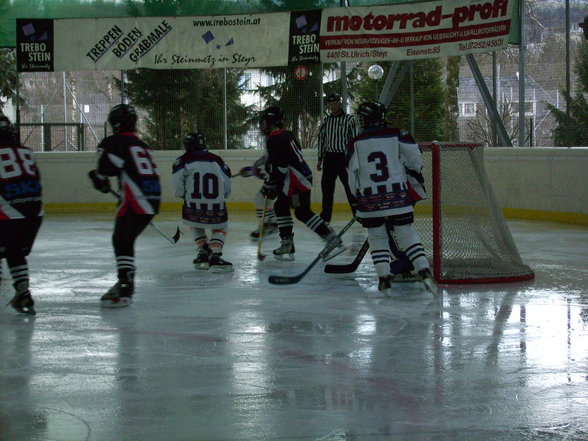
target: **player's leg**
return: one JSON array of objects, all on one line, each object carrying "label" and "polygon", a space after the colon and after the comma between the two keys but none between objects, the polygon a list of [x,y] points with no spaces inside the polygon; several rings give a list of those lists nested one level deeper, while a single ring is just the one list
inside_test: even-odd
[{"label": "player's leg", "polygon": [[103,307],[120,307],[129,305],[134,292],[134,278],[136,269],[135,264],[135,252],[134,247],[136,239],[149,223],[154,215],[141,215],[129,214],[131,215],[120,216],[116,218],[114,232],[112,238],[113,246],[116,260],[117,272],[117,282],[107,293],[102,296],[101,300]]},{"label": "player's leg", "polygon": [[209,265],[211,272],[233,272],[233,264],[221,258],[225,240],[227,234],[227,230],[222,228],[216,228],[212,230],[211,238],[209,242],[209,246],[212,253],[210,257]]},{"label": "player's leg", "polygon": [[9,303],[16,311],[27,314],[35,315],[34,302],[29,289],[29,270],[27,258],[31,250],[42,221],[42,217],[6,221],[11,225],[8,229],[3,231],[4,235],[9,238],[8,243],[4,242],[6,252],[1,257],[6,258],[8,268],[12,278],[15,294]]},{"label": "player's leg", "polygon": [[337,175],[343,186],[349,204],[352,211],[353,215],[355,215],[356,209],[356,199],[349,187],[347,170],[345,164],[345,155],[339,155],[337,165],[338,163]]},{"label": "player's leg", "polygon": [[311,191],[306,191],[292,195],[291,202],[297,219],[304,223],[310,229],[322,238],[326,243],[323,253],[323,260],[327,261],[340,254],[346,249],[341,240],[336,234],[333,229],[329,227],[322,217],[314,213],[310,207],[311,199]]},{"label": "player's leg", "polygon": [[[278,229],[274,207],[275,199],[268,199],[265,209],[264,228],[264,236],[274,234]],[[265,196],[259,190],[255,195],[253,199],[255,205],[256,215],[259,221],[261,221],[263,214],[265,202]],[[253,239],[258,239],[260,234],[260,229],[259,227],[249,235]]]},{"label": "player's leg", "polygon": [[194,241],[196,248],[197,255],[193,262],[196,269],[203,270],[209,270],[209,260],[211,252],[208,242],[206,232],[204,228],[194,227],[190,226],[190,230],[193,236]]},{"label": "player's leg", "polygon": [[293,220],[290,213],[291,201],[289,197],[280,192],[275,202],[274,206],[281,244],[277,249],[273,250],[274,257],[278,260],[294,260],[295,246],[294,248]]},{"label": "player's leg", "polygon": [[368,240],[371,258],[379,280],[378,286],[378,290],[383,292],[389,296],[392,283],[390,269],[391,255],[385,223],[383,219],[363,219],[362,223],[368,230]]},{"label": "player's leg", "polygon": [[331,154],[326,153],[323,161],[321,181],[322,203],[322,210],[320,216],[327,224],[331,222],[335,188],[338,170],[337,163],[333,159]]},{"label": "player's leg", "polygon": [[394,227],[389,224],[387,229],[389,244],[392,255],[392,260],[390,265],[390,269],[392,274],[392,282],[415,282],[418,280],[412,272],[415,269],[412,263],[404,252],[400,248],[394,234]]},{"label": "player's leg", "polygon": [[418,234],[414,228],[413,219],[413,212],[402,215],[390,217],[389,221],[394,227],[394,233],[400,249],[405,253],[417,272],[420,280],[430,292],[437,294],[438,288],[432,276],[429,263],[426,257],[425,251]]}]

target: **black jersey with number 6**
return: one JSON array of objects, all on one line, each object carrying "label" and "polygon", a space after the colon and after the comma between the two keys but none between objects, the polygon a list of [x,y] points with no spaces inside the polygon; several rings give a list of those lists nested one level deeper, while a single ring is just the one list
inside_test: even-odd
[{"label": "black jersey with number 6", "polygon": [[99,157],[97,171],[101,175],[118,177],[121,197],[120,203],[116,213],[118,217],[133,213],[138,214],[157,214],[159,209],[161,191],[158,170],[148,146],[133,132],[123,132],[105,138],[98,146]]}]

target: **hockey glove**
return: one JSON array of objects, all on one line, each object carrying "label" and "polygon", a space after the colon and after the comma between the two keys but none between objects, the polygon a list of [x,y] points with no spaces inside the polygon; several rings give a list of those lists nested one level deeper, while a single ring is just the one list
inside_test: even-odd
[{"label": "hockey glove", "polygon": [[103,193],[108,193],[111,189],[109,181],[106,177],[99,175],[96,170],[91,170],[88,175],[95,189]]},{"label": "hockey glove", "polygon": [[273,199],[277,198],[278,190],[276,185],[268,182],[265,182],[262,187],[261,189],[261,193],[269,199]]}]

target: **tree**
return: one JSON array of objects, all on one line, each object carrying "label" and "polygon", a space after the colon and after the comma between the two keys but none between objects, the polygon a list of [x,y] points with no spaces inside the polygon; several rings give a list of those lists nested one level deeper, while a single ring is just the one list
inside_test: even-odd
[{"label": "tree", "polygon": [[[413,135],[415,139],[423,141],[440,140],[444,139],[445,92],[441,78],[442,65],[439,58],[414,61],[413,69],[414,75],[414,121],[415,125]],[[388,107],[387,120],[391,125],[406,130],[410,129],[411,118],[410,97],[410,80],[407,72],[402,80],[399,88]],[[353,69],[354,77],[350,84],[356,102],[369,101],[374,101],[374,81],[367,76],[367,69],[369,64],[363,63]],[[380,64],[386,72],[390,70],[392,62],[381,62]],[[386,78],[382,78],[378,84],[380,90]]]},{"label": "tree", "polygon": [[[200,131],[206,136],[210,148],[221,150],[224,146],[224,69],[193,69],[171,70],[137,69],[127,71],[127,81],[124,85],[117,79],[118,86],[126,97],[137,107],[146,112],[145,121],[147,132],[145,139],[156,149],[181,149],[181,140],[187,132]],[[247,120],[251,118],[252,109],[240,103],[240,96],[244,89],[242,78],[243,71],[238,69],[227,69],[226,76],[227,128],[228,148],[237,148],[241,138],[247,131]],[[217,12],[228,11],[226,2],[183,0],[162,1],[158,0],[147,0],[141,4],[133,0],[126,0],[129,15],[167,16],[184,15],[200,15],[210,12],[211,8]]]},{"label": "tree", "polygon": [[[490,146],[495,145],[493,123],[492,119],[484,106],[478,106],[476,110],[475,118],[467,122],[466,124],[470,132],[467,137],[474,142],[483,144],[485,146]],[[513,145],[518,136],[519,122],[513,104],[509,101],[505,99],[499,103],[498,112],[501,120],[507,130],[507,135]]]},{"label": "tree", "polygon": [[578,92],[574,98],[568,91],[563,90],[562,93],[570,110],[569,117],[566,110],[560,110],[556,107],[552,105],[548,105],[548,107],[555,117],[557,125],[554,131],[554,142],[556,146],[588,146],[588,101],[586,97],[588,94],[588,42],[583,41],[581,42],[575,68],[575,72],[578,78]]},{"label": "tree", "polygon": [[17,96],[16,92],[18,79],[16,68],[16,55],[14,49],[4,48],[0,48],[0,110],[9,100],[14,101]]}]

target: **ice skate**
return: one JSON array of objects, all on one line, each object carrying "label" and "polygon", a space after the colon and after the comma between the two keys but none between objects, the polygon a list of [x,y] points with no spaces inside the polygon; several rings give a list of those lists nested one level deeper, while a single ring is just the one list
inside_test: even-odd
[{"label": "ice skate", "polygon": [[326,238],[327,242],[322,252],[322,260],[325,261],[331,260],[333,258],[344,252],[347,248],[342,242],[342,240],[333,233]]},{"label": "ice skate", "polygon": [[295,249],[293,240],[293,236],[282,238],[281,242],[281,246],[273,251],[274,256],[276,260],[288,261],[292,261],[296,258],[294,257]]},{"label": "ice skate", "polygon": [[132,284],[126,283],[117,282],[114,286],[110,288],[108,292],[101,297],[101,306],[107,308],[115,308],[124,307],[130,305],[132,301],[132,296],[134,290]]},{"label": "ice skate", "polygon": [[420,281],[423,285],[427,291],[434,295],[439,294],[439,288],[434,279],[429,269],[423,269],[418,272],[418,276]]},{"label": "ice skate", "polygon": [[378,290],[383,293],[386,297],[391,297],[392,291],[392,277],[393,276],[389,275],[387,276],[379,277],[379,279]]},{"label": "ice skate", "polygon": [[212,253],[207,243],[201,248],[199,249],[197,257],[193,261],[195,268],[199,270],[209,270],[209,259]]},{"label": "ice skate", "polygon": [[214,273],[232,272],[234,271],[233,264],[221,258],[221,253],[215,253],[210,257],[209,264],[210,271]]},{"label": "ice skate", "polygon": [[[278,230],[278,228],[277,223],[273,222],[269,222],[264,225],[264,236],[267,236],[275,234]],[[250,235],[251,239],[258,240],[260,235],[260,230],[259,228],[254,231],[250,233]]]},{"label": "ice skate", "polygon": [[34,301],[31,296],[29,289],[21,291],[16,292],[15,296],[11,299],[7,305],[11,305],[17,312],[24,314],[32,315],[36,315],[36,312],[34,308]]},{"label": "ice skate", "polygon": [[391,282],[394,283],[404,283],[417,282],[421,280],[413,273],[409,271],[407,271],[400,273],[391,275]]}]

